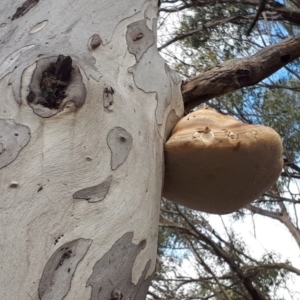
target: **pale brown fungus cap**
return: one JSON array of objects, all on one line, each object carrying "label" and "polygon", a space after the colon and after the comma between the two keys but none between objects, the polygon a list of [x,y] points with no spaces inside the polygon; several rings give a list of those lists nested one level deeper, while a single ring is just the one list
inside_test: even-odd
[{"label": "pale brown fungus cap", "polygon": [[223,115],[211,109],[203,108],[188,115],[179,121],[173,130],[172,135],[165,145],[165,178],[163,196],[168,199],[193,209],[209,213],[224,214],[235,211],[256,199],[271,187],[279,176],[283,166],[282,151],[282,144],[279,135],[270,127],[246,124],[231,117]]}]

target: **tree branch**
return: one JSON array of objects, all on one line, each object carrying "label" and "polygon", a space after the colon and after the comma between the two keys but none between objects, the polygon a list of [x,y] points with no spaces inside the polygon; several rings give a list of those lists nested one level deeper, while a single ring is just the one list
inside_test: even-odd
[{"label": "tree branch", "polygon": [[187,80],[182,85],[182,92],[185,108],[187,112],[199,105],[211,99],[242,88],[245,87],[254,85],[266,78],[287,64],[300,57],[300,37],[295,38],[288,38],[277,44],[265,48],[261,50],[254,55],[246,58],[230,60],[203,73]]},{"label": "tree branch", "polygon": [[300,270],[287,263],[276,263],[272,264],[267,264],[263,265],[246,267],[245,270],[247,272],[254,271],[256,272],[261,270],[278,269],[283,269],[292,273],[296,274],[300,276]]},{"label": "tree branch", "polygon": [[294,238],[300,249],[300,232],[298,228],[293,224],[283,203],[282,202],[278,202],[279,207],[280,205],[281,211],[279,212],[274,212],[266,210],[250,204],[246,206],[247,209],[254,213],[261,215],[266,216],[279,221],[285,225],[290,232]]},{"label": "tree branch", "polygon": [[230,298],[223,286],[221,284],[219,280],[212,270],[201,257],[197,251],[196,250],[193,244],[188,240],[187,239],[187,243],[197,262],[202,265],[207,272],[212,276],[219,287],[225,299],[230,300]]}]

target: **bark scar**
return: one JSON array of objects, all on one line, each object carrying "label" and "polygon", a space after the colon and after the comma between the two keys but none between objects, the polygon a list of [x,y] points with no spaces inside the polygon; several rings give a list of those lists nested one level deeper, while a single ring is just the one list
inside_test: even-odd
[{"label": "bark scar", "polygon": [[27,97],[27,101],[37,115],[44,117],[51,117],[63,109],[66,103],[70,101],[74,102],[75,106],[78,108],[84,104],[86,96],[86,90],[79,69],[76,64],[73,64],[70,56],[59,55],[58,57],[49,57],[38,61],[29,86],[30,91]]},{"label": "bark scar", "polygon": [[[40,104],[50,109],[58,109],[61,103],[65,97],[65,92],[69,84],[71,76],[72,66],[72,60],[70,56],[59,55],[56,62],[51,62],[44,72],[42,74],[41,83],[40,81],[41,95],[42,97],[35,102],[35,104]],[[28,96],[27,99],[29,103],[33,103],[36,97],[35,94],[31,91]]]},{"label": "bark scar", "polygon": [[35,6],[36,6],[39,1],[40,0],[27,0],[21,5],[23,6],[18,7],[15,13],[12,18],[12,20],[14,20],[23,16],[24,15],[31,9]]}]

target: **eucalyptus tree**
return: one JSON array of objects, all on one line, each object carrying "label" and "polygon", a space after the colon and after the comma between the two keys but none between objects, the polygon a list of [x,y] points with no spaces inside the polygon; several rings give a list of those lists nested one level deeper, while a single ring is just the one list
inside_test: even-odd
[{"label": "eucalyptus tree", "polygon": [[183,107],[180,90],[180,77],[168,67],[158,53],[156,45],[156,25],[158,5],[157,0],[95,1],[21,1],[1,1],[1,82],[0,152],[1,200],[1,278],[0,299],[144,299],[155,267],[160,197],[163,171],[163,145],[165,137],[174,120],[166,117],[171,113],[178,118],[182,116]]},{"label": "eucalyptus tree", "polygon": [[[187,91],[191,84],[181,85],[181,79],[177,73],[171,70],[159,54],[156,45],[158,0],[95,0],[91,1],[75,0],[18,0],[14,2],[3,0],[0,9],[1,45],[0,81],[1,101],[0,116],[1,240],[0,299],[145,299],[155,265],[160,201],[163,178],[163,145],[173,126],[182,117],[184,102],[190,107],[199,103],[198,95]],[[289,49],[276,55],[267,49],[265,54],[279,59],[279,63],[260,76],[259,80],[298,57],[299,39],[291,39]],[[242,86],[229,87],[227,92]],[[247,79],[255,74],[250,70]],[[196,85],[202,86],[195,77]],[[168,1],[175,6],[177,1]]]}]

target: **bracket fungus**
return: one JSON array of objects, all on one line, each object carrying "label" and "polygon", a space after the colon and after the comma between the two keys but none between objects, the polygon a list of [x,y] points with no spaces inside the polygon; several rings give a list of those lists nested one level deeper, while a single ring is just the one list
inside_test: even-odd
[{"label": "bracket fungus", "polygon": [[203,108],[191,113],[179,121],[173,130],[172,135],[165,145],[165,179],[163,195],[167,199],[197,210],[210,213],[223,214],[230,213],[244,206],[257,198],[270,188],[277,179],[283,167],[282,151],[282,145],[280,137],[272,128],[260,125],[252,125],[243,123],[232,117],[223,115],[211,109]]}]

